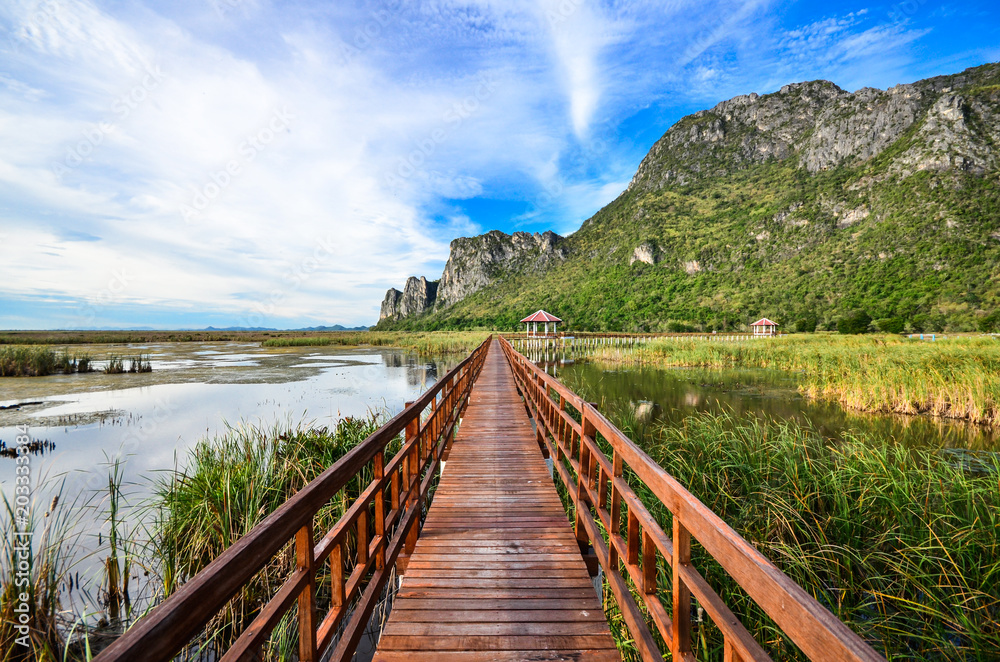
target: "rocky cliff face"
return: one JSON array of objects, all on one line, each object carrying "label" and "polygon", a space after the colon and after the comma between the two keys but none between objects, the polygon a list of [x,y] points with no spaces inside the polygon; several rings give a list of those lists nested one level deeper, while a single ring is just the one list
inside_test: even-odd
[{"label": "rocky cliff face", "polygon": [[385,319],[397,320],[405,317],[423,314],[434,306],[438,289],[438,281],[429,281],[424,277],[409,277],[402,292],[393,288],[388,290],[381,306],[379,322]]},{"label": "rocky cliff face", "polygon": [[733,329],[764,315],[783,322],[818,319],[822,328],[835,328],[838,317],[862,309],[877,321],[906,320],[912,329],[1000,330],[1000,186],[1000,64],[988,64],[958,73],[879,90],[868,87],[851,93],[826,80],[787,85],[770,95],[741,95],[684,118],[668,129],[644,158],[626,192],[604,207],[570,236],[496,232],[455,240],[433,304],[428,295],[404,306],[405,292],[389,290],[381,312],[388,328],[516,328],[519,319],[541,306],[582,330],[680,330]]},{"label": "rocky cliff face", "polygon": [[402,292],[394,288],[390,288],[387,292],[381,304],[379,321],[387,319],[394,320],[399,319],[399,302],[402,296]]},{"label": "rocky cliff face", "polygon": [[553,232],[535,233],[514,232],[511,236],[499,231],[492,231],[483,235],[452,240],[450,254],[440,281],[428,281],[423,277],[410,277],[402,292],[393,288],[388,290],[381,306],[379,321],[400,319],[423,314],[433,309],[442,309],[460,301],[471,294],[500,280],[512,273],[541,272],[554,262],[565,258],[564,239]]},{"label": "rocky cliff face", "polygon": [[[842,166],[854,167],[872,161],[903,141],[911,148],[895,157],[897,171],[908,175],[919,170],[956,168],[981,174],[997,165],[994,147],[1000,124],[996,85],[976,85],[993,64],[958,74],[897,86],[885,91],[865,87],[852,94],[825,80],[786,85],[774,94],[739,96],[680,120],[655,144],[639,167],[628,189],[649,190],[685,185],[707,177],[717,177],[771,161],[794,160],[797,166],[813,173]],[[953,91],[961,86],[965,94]]]},{"label": "rocky cliff face", "polygon": [[566,256],[562,246],[562,237],[550,231],[540,234],[518,232],[508,235],[496,230],[476,237],[455,239],[451,244],[450,254],[441,278],[441,285],[438,306],[443,307],[451,305],[513,272],[541,273],[553,260],[560,260]]}]

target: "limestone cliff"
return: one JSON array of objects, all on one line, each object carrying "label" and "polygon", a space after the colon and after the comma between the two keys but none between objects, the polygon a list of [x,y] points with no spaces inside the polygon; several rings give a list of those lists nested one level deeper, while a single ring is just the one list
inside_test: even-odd
[{"label": "limestone cliff", "polygon": [[543,307],[579,330],[729,330],[766,315],[784,324],[813,320],[823,329],[837,329],[837,319],[860,310],[872,317],[875,328],[898,328],[901,319],[909,330],[1000,331],[1000,64],[993,62],[952,75],[897,85],[886,90],[863,88],[851,93],[826,80],[789,84],[770,94],[744,94],[678,120],[650,149],[626,190],[568,235],[493,232],[454,241],[435,299],[403,308],[404,292],[390,290],[383,305],[384,327],[416,329],[488,327],[514,330],[523,316]]},{"label": "limestone cliff", "polygon": [[[842,166],[853,167],[871,162],[894,146],[897,171],[907,174],[922,170],[956,168],[980,174],[997,166],[996,141],[1000,134],[1000,112],[997,107],[997,86],[979,84],[993,64],[958,74],[939,77],[882,90],[865,87],[851,94],[829,81],[814,81],[787,85],[771,95],[741,95],[679,120],[652,148],[639,167],[628,189],[649,190],[685,185],[709,177],[719,177],[766,162],[793,160],[797,166],[813,173]],[[902,153],[903,142],[911,149]]]},{"label": "limestone cliff", "polygon": [[388,319],[397,320],[405,317],[419,315],[431,309],[435,303],[438,287],[438,281],[429,281],[424,277],[409,277],[402,292],[393,288],[388,290],[381,306],[379,320]]},{"label": "limestone cliff", "polygon": [[379,320],[395,320],[420,315],[433,309],[442,309],[460,301],[471,294],[500,280],[512,273],[534,273],[543,271],[554,261],[563,260],[566,256],[562,237],[550,231],[543,233],[516,232],[510,235],[496,230],[483,235],[455,239],[451,242],[449,257],[440,281],[428,281],[423,277],[409,277],[402,293],[394,288],[388,290],[381,306]]},{"label": "limestone cliff", "polygon": [[540,273],[554,260],[565,258],[565,252],[561,246],[563,238],[550,231],[541,234],[518,232],[508,235],[499,231],[493,231],[482,235],[469,238],[458,238],[451,242],[449,258],[442,275],[437,307],[442,308],[453,304],[514,272]]}]

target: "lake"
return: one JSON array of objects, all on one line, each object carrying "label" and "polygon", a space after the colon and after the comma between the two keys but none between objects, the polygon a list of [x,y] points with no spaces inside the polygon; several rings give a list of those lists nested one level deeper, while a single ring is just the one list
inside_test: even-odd
[{"label": "lake", "polygon": [[[435,358],[400,349],[316,347],[264,348],[257,344],[225,342],[68,347],[69,354],[90,354],[99,363],[110,355],[149,354],[152,373],[106,375],[101,372],[31,378],[0,378],[0,441],[13,447],[20,425],[27,425],[33,439],[50,441],[55,446],[31,457],[37,513],[45,510],[60,482],[65,480],[64,498],[90,499],[98,506],[80,515],[82,556],[101,548],[97,534],[104,516],[101,496],[107,493],[109,465],[117,458],[123,461],[123,492],[133,506],[147,498],[157,477],[185,462],[188,451],[201,439],[216,435],[241,422],[333,426],[345,416],[363,416],[373,411],[394,415],[464,357]],[[797,391],[797,375],[777,371],[631,368],[609,367],[560,355],[561,360],[544,362],[545,369],[610,413],[630,407],[638,417],[671,424],[694,412],[730,411],[738,417],[757,416],[808,423],[827,439],[838,440],[855,430],[871,432],[905,445],[937,448],[996,449],[996,437],[987,430],[958,421],[902,416],[866,415],[846,411],[836,404],[805,399]],[[13,494],[14,458],[0,457],[0,486],[9,500]],[[95,555],[80,562],[81,576],[98,578],[100,559]]]},{"label": "lake", "polygon": [[[264,348],[256,343],[173,343],[142,345],[86,345],[66,348],[71,355],[90,354],[99,364],[111,355],[149,354],[152,373],[106,375],[101,372],[40,377],[0,377],[0,440],[9,448],[15,446],[19,425],[26,425],[32,439],[50,441],[55,447],[32,456],[30,465],[36,514],[44,512],[61,483],[64,504],[76,498],[78,504],[90,500],[96,508],[81,512],[80,522],[90,530],[81,540],[82,556],[97,548],[95,521],[104,518],[101,498],[107,495],[110,465],[116,458],[123,460],[123,492],[130,504],[137,505],[150,495],[155,479],[185,461],[187,453],[200,439],[224,432],[227,425],[239,425],[240,421],[334,426],[342,417],[367,415],[371,411],[393,415],[423,392],[462,358],[435,359],[399,349],[318,347]],[[16,463],[14,457],[0,457],[0,490],[11,500]],[[80,574],[91,574],[94,563],[83,562]]]},{"label": "lake", "polygon": [[866,432],[910,447],[998,451],[998,440],[994,431],[960,420],[915,416],[865,413],[846,410],[837,403],[806,398],[797,391],[798,375],[775,370],[747,369],[659,368],[647,367],[609,366],[567,358],[540,362],[549,374],[553,374],[575,391],[595,402],[606,412],[630,408],[641,418],[676,425],[685,417],[698,412],[730,412],[739,418],[751,416],[794,421],[811,426],[824,438],[837,441],[854,432]]}]

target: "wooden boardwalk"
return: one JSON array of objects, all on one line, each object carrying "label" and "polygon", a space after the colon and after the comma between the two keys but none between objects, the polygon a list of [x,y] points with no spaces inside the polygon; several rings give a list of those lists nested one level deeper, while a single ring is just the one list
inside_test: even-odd
[{"label": "wooden boardwalk", "polygon": [[377,662],[420,660],[620,660],[601,606],[564,509],[545,464],[530,420],[516,391],[511,370],[498,343],[494,339],[459,430],[374,657]]}]

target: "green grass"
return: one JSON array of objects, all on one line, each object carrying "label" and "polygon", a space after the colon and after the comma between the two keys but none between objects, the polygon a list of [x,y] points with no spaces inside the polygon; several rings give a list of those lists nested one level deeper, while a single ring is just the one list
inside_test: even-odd
[{"label": "green grass", "polygon": [[91,372],[91,358],[87,355],[70,357],[65,350],[58,353],[47,347],[39,346],[9,345],[0,347],[0,377],[7,376],[44,376],[57,373]]},{"label": "green grass", "polygon": [[[74,504],[64,504],[60,488],[49,508],[42,513],[44,506],[32,504],[26,523],[19,527],[14,523],[18,520],[15,503],[3,495],[3,511],[0,515],[0,608],[0,662],[61,659],[65,650],[62,595],[75,563],[74,548],[78,534],[73,532],[76,512]],[[20,555],[17,543],[23,540],[15,537],[16,531],[31,531],[30,550],[26,559]],[[19,610],[22,604],[28,604],[30,610],[26,633],[17,629],[21,614]],[[28,560],[27,574],[19,575],[19,563]],[[26,603],[20,601],[23,593],[27,598]],[[28,647],[21,645],[26,640]]]},{"label": "green grass", "polygon": [[141,354],[129,357],[122,357],[111,353],[104,369],[105,374],[144,373],[152,372],[152,367],[148,355]]},{"label": "green grass", "polygon": [[[286,425],[269,427],[241,424],[214,438],[203,440],[192,450],[184,468],[165,477],[158,485],[154,506],[158,512],[153,550],[167,596],[247,533],[284,502],[379,427],[383,417],[374,414],[367,418],[344,418],[333,430]],[[289,575],[294,566],[294,555],[287,548],[249,582],[204,631],[213,636],[212,645],[226,649]],[[367,469],[354,478],[338,497],[321,509],[314,520],[317,531],[331,528],[372,477]],[[282,658],[296,640],[290,626],[276,629],[268,658]],[[329,601],[329,568],[325,567],[318,577],[318,601]]]},{"label": "green grass", "polygon": [[1000,425],[1000,341],[989,337],[959,337],[929,342],[895,336],[850,336],[810,334],[741,342],[710,342],[690,340],[659,340],[633,348],[600,348],[592,355],[597,361],[667,366],[741,367],[768,368],[802,373],[800,390],[808,396],[834,400],[847,408],[869,412],[922,414],[961,419],[992,426]]},{"label": "green grass", "polygon": [[[695,414],[678,426],[636,427],[630,411],[611,412],[611,418],[643,446],[655,460],[789,576],[890,660],[993,660],[1000,647],[1000,455],[979,454],[975,472],[968,472],[948,454],[902,448],[873,436],[857,435],[835,444],[824,441],[816,432],[797,423],[739,419],[732,415]],[[805,658],[721,568],[696,543],[693,563],[751,632],[777,660]],[[722,640],[719,631],[707,621],[692,634],[698,659],[722,659]],[[664,506],[633,477],[641,499],[668,532],[670,519]],[[660,586],[670,587],[669,565],[660,565]],[[660,597],[668,605],[671,595],[665,590]]]},{"label": "green grass", "polygon": [[[287,424],[240,424],[217,436],[199,441],[180,469],[163,474],[155,481],[153,497],[140,504],[129,505],[122,490],[124,469],[119,461],[108,461],[108,490],[87,496],[85,505],[64,505],[57,499],[42,517],[34,507],[27,528],[35,532],[28,586],[18,587],[13,506],[4,495],[0,526],[0,661],[90,659],[88,650],[94,642],[108,642],[116,623],[142,616],[135,608],[148,609],[170,595],[313,479],[380,427],[386,417],[374,413],[366,417],[342,419],[333,429]],[[293,570],[294,556],[289,545],[258,573],[203,631],[197,644],[209,650],[228,648]],[[99,544],[100,587],[75,586],[99,613],[79,614],[80,604],[63,605],[81,533],[73,527],[89,510],[96,510],[108,533]],[[313,520],[318,530],[329,530],[372,479],[370,468],[359,473]],[[297,649],[294,609],[282,619],[265,649],[267,659],[294,660]],[[29,593],[31,648],[15,646],[18,592]],[[321,608],[330,603],[330,577],[328,565],[318,573],[318,600]],[[346,542],[345,560],[348,573],[357,550],[353,532]],[[386,451],[395,453],[402,443],[397,438]],[[137,585],[129,579],[143,574]],[[92,622],[101,614],[101,624]]]},{"label": "green grass", "polygon": [[367,345],[405,348],[432,354],[469,353],[489,336],[489,331],[461,331],[457,332],[340,332],[333,334],[299,337],[286,337],[270,339],[263,342],[262,347],[333,346],[354,346]]}]

